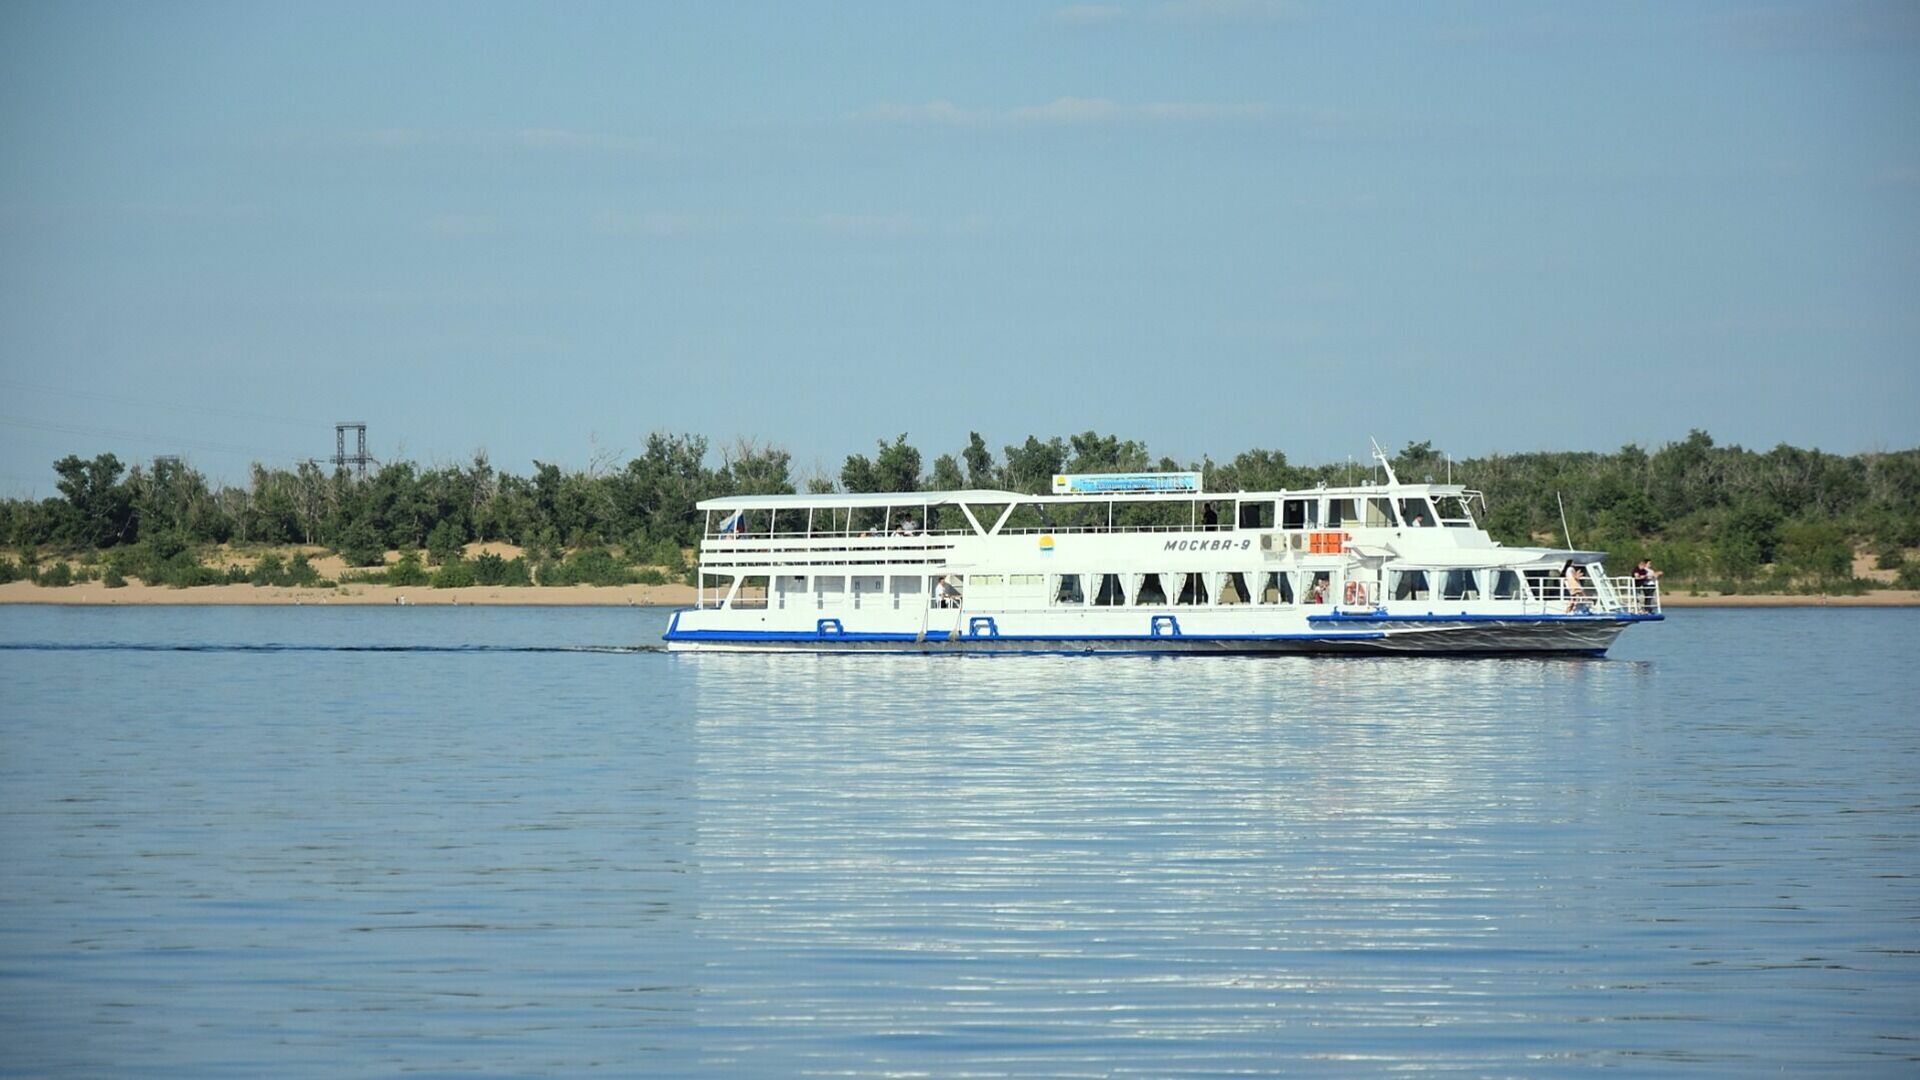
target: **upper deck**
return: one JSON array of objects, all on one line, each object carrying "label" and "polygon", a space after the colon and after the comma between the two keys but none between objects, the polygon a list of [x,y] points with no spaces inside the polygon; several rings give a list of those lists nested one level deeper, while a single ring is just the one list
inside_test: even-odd
[{"label": "upper deck", "polygon": [[701,501],[706,537],[912,535],[967,535],[983,537],[1034,532],[1117,533],[1251,529],[1454,528],[1478,531],[1470,506],[1481,494],[1460,485],[1394,483],[1253,492],[1104,492],[1096,494],[1030,494],[994,489],[869,493],[784,494],[728,496]]},{"label": "upper deck", "polygon": [[1247,557],[1269,560],[1287,552],[1318,562],[1413,559],[1430,566],[1488,565],[1535,559],[1541,553],[1502,549],[1475,522],[1471,506],[1481,496],[1463,485],[1397,482],[1246,492],[1201,491],[1193,476],[1192,491],[1098,491],[1079,494],[1031,494],[995,489],[908,492],[747,495],[709,499],[698,504],[706,518],[701,567],[715,573],[805,572],[808,567],[847,566],[868,572],[998,567],[1014,570],[1039,560],[1050,565],[1092,560],[1125,568],[1171,557],[1202,568]]}]

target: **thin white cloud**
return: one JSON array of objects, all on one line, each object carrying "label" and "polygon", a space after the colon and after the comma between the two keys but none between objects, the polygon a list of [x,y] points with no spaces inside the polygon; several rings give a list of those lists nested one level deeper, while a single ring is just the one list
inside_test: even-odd
[{"label": "thin white cloud", "polygon": [[992,115],[986,110],[966,109],[944,99],[917,105],[886,103],[870,107],[854,114],[855,119],[885,123],[960,126],[979,126],[989,121]]}]

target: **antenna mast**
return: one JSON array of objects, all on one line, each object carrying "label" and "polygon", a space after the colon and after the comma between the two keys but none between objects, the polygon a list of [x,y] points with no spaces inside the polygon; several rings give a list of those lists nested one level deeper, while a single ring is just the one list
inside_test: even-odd
[{"label": "antenna mast", "polygon": [[1370,437],[1370,442],[1372,450],[1372,455],[1380,464],[1384,470],[1389,485],[1397,485],[1399,481],[1388,457],[1376,440]]}]

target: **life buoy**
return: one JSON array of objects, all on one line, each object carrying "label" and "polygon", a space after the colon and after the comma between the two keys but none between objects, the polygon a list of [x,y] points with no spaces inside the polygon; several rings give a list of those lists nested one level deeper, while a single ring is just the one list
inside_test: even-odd
[{"label": "life buoy", "polygon": [[1365,594],[1361,582],[1349,579],[1345,584],[1344,591],[1345,604],[1349,606],[1358,606],[1365,603]]}]

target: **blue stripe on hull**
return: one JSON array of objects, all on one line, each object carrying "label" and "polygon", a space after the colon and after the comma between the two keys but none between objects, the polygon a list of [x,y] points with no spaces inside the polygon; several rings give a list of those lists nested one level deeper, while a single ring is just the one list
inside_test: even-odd
[{"label": "blue stripe on hull", "polygon": [[856,643],[1039,642],[1071,643],[1146,642],[1172,643],[1371,640],[1386,637],[1385,631],[1352,631],[1286,634],[1212,635],[1045,635],[1040,634],[954,635],[944,631],[927,633],[924,638],[908,633],[849,632],[824,634],[806,631],[669,630],[662,638],[667,641],[764,642],[796,642],[825,644]]},{"label": "blue stripe on hull", "polygon": [[1359,624],[1367,629],[1324,629],[1303,633],[1243,634],[1189,634],[1156,630],[1146,634],[1004,634],[988,623],[985,632],[930,631],[926,633],[842,631],[838,620],[823,620],[818,630],[682,630],[677,612],[663,638],[670,644],[696,650],[704,645],[719,651],[775,651],[964,654],[1040,653],[1085,654],[1253,653],[1258,654],[1331,652],[1373,654],[1475,655],[1602,655],[1628,623],[1660,619],[1659,615],[1399,616],[1377,614],[1311,617],[1308,621]]}]

